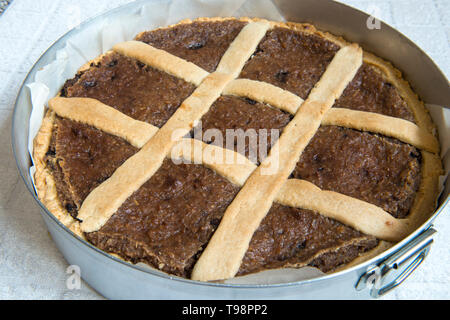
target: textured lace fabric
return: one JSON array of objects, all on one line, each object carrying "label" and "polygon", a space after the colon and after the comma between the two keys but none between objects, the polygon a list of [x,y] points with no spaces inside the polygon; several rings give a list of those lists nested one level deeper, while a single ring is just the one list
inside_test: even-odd
[{"label": "textured lace fabric", "polygon": [[12,0],[4,0],[0,1],[0,17],[3,13],[8,7],[12,2]]}]

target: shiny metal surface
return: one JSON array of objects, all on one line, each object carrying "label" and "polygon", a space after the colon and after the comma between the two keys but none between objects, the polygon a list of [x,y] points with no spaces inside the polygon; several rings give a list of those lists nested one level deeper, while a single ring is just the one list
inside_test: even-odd
[{"label": "shiny metal surface", "polygon": [[[437,231],[430,227],[389,257],[377,265],[371,268],[361,276],[355,288],[359,291],[366,289],[370,289],[370,295],[374,298],[381,297],[398,286],[411,275],[411,274],[424,260],[429,252],[430,249],[433,242],[433,236]],[[394,279],[389,282],[387,280],[389,277]],[[410,260],[414,260],[408,264],[407,264]]]},{"label": "shiny metal surface", "polygon": [[[122,299],[305,299],[328,298],[347,299],[370,298],[370,290],[356,290],[355,287],[361,276],[403,248],[430,227],[434,219],[444,211],[449,211],[449,206],[443,206],[418,230],[392,248],[381,255],[355,267],[333,274],[310,280],[276,285],[228,285],[216,283],[203,283],[169,276],[160,272],[129,264],[109,255],[86,242],[76,237],[49,212],[36,197],[29,171],[31,163],[27,148],[28,122],[31,110],[30,95],[25,85],[32,82],[37,71],[55,58],[56,51],[63,47],[66,40],[83,30],[94,28],[105,19],[119,19],[127,14],[129,10],[137,8],[153,0],[141,0],[117,9],[83,23],[80,27],[71,31],[60,39],[39,59],[26,78],[17,98],[13,117],[12,140],[13,150],[20,173],[27,187],[40,207],[42,216],[57,246],[69,263],[80,267],[82,278],[106,298]],[[280,12],[286,16],[286,20],[311,22],[320,28],[345,36],[348,40],[360,42],[363,47],[391,61],[406,74],[413,86],[427,102],[450,106],[450,101],[447,79],[429,58],[409,40],[393,29],[383,24],[380,30],[372,31],[365,28],[368,15],[346,6],[332,1],[318,0],[306,0],[298,1],[276,0]],[[441,203],[448,204],[448,187],[446,192],[441,198]]]}]

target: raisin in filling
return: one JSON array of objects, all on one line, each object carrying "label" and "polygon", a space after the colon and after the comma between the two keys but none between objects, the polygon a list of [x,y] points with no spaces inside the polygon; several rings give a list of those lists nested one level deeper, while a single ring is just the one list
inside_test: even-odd
[{"label": "raisin in filling", "polygon": [[136,39],[142,41],[155,47],[166,51],[193,63],[209,72],[214,72],[223,55],[231,43],[239,33],[246,23],[234,20],[228,20],[220,22],[196,22],[186,25],[180,25],[170,28],[164,28],[142,33]]},{"label": "raisin in filling", "polygon": [[248,61],[239,77],[267,82],[292,92],[304,99],[306,99],[314,85],[317,83],[338,50],[339,46],[318,36],[295,31],[283,28],[275,28],[268,32],[264,39],[260,43],[256,52],[250,61]]}]

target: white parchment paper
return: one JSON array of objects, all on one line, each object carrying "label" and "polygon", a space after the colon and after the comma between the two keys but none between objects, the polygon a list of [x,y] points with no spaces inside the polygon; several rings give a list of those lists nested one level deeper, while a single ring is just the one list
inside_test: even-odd
[{"label": "white parchment paper", "polygon": [[[119,19],[105,18],[95,29],[81,30],[65,42],[65,47],[57,52],[55,60],[36,73],[35,82],[27,85],[31,95],[32,109],[30,120],[28,147],[31,155],[33,147],[32,143],[40,127],[48,100],[56,95],[67,79],[73,78],[79,68],[86,63],[112,48],[114,44],[132,39],[140,32],[177,23],[181,20],[202,17],[233,16],[238,17],[243,16],[264,18],[275,21],[285,21],[271,0],[230,0],[226,1],[216,0],[182,0],[170,1],[157,1],[145,4],[141,8],[130,10],[129,14]],[[324,275],[317,268],[306,267],[299,269],[292,269],[270,270],[243,277],[227,280],[226,283],[247,284],[267,284],[291,282],[309,279]],[[446,162],[446,173],[450,166],[450,155],[448,151],[450,146],[450,110],[437,106],[429,106],[430,110],[442,138],[443,156],[447,153]],[[31,166],[30,173],[33,179],[35,170]]]}]

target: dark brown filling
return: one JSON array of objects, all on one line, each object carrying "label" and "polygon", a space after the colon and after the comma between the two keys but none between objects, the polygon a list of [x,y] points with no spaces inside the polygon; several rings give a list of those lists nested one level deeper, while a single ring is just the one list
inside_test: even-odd
[{"label": "dark brown filling", "polygon": [[349,84],[341,96],[336,102],[334,107],[346,108],[363,111],[379,113],[390,116],[400,118],[414,122],[414,116],[394,86],[383,78],[380,73],[376,71],[376,68],[364,63],[358,71],[354,79]]},{"label": "dark brown filling", "polygon": [[166,160],[154,176],[129,198],[98,232],[90,233],[86,235],[93,244],[106,251],[117,253],[134,262],[145,262],[166,272],[185,277],[189,276],[195,262],[220,222],[225,210],[234,198],[239,189],[211,170],[199,165],[174,164],[171,160]]},{"label": "dark brown filling", "polygon": [[97,65],[93,65],[86,71],[78,75],[73,79],[68,81],[62,91],[62,96],[73,97],[86,97],[96,99],[137,120],[147,122],[155,126],[160,127],[169,119],[182,103],[195,89],[193,85],[168,74],[145,65],[132,58],[125,57],[116,53],[111,53],[104,57]]},{"label": "dark brown filling", "polygon": [[[265,269],[279,268],[285,266],[301,266],[309,263],[325,272],[333,269],[340,264],[351,261],[361,253],[370,249],[377,245],[377,240],[373,237],[364,235],[347,226],[308,210],[293,208],[274,204],[254,234],[240,268],[238,275],[242,275],[259,271]],[[333,251],[350,241],[355,241],[355,244],[346,246],[346,250],[341,250],[341,254],[332,259]],[[313,258],[322,250],[327,251],[328,260],[324,263]]]},{"label": "dark brown filling", "polygon": [[[277,109],[265,105],[252,100],[227,96],[221,96],[213,105],[208,113],[201,119],[202,133],[202,140],[206,143],[212,143],[216,145],[236,151],[246,156],[256,163],[262,160],[267,156],[271,146],[275,143],[282,130],[289,123],[291,116]],[[216,138],[219,131],[222,139]],[[275,136],[272,135],[272,130],[275,130]]]},{"label": "dark brown filling", "polygon": [[409,145],[401,143],[396,140],[368,133],[335,126],[326,126],[320,128],[315,136],[304,151],[293,173],[293,178],[308,180],[323,189],[334,191],[360,199],[379,206],[397,218],[403,218],[408,214],[413,202],[420,183],[420,152],[415,148]]},{"label": "dark brown filling", "polygon": [[55,179],[59,198],[62,204],[73,217],[77,217],[77,212],[84,200],[91,191],[112,175],[112,173],[130,157],[136,153],[137,149],[132,146],[122,139],[108,134],[85,124],[78,123],[64,118],[56,117],[49,151],[47,152],[46,159],[47,166],[52,170]]},{"label": "dark brown filling", "polygon": [[248,61],[239,77],[267,82],[292,92],[304,99],[308,96],[311,90],[321,77],[337,51],[339,50],[339,46],[329,41],[323,39],[315,35],[311,35],[282,28],[276,28],[269,31],[258,47],[252,59]]},{"label": "dark brown filling", "polygon": [[213,72],[216,68],[226,50],[234,39],[239,33],[246,23],[234,20],[219,22],[196,22],[186,25],[179,25],[172,28],[165,28],[147,32],[140,34],[137,39],[160,49],[167,51],[172,54],[187,60],[201,67],[209,72]]},{"label": "dark brown filling", "polygon": [[[196,261],[220,222],[223,214],[239,189],[214,172],[199,165],[176,165],[167,159],[157,173],[130,197],[104,226],[97,232],[86,234],[88,240],[105,251],[112,252],[134,262],[144,262],[169,273],[188,277]],[[376,204],[397,217],[407,216],[420,181],[420,154],[417,149],[395,140],[368,133],[330,126],[321,128],[305,150],[293,173],[293,177],[311,181],[323,189],[336,191]],[[353,259],[376,245],[377,240],[312,211],[285,207],[275,204],[254,234],[239,273],[240,275],[268,268],[309,264],[327,272]],[[109,54],[97,64],[67,82],[62,91],[62,96],[95,98],[134,118],[161,127],[194,89],[192,85],[118,54]],[[137,150],[121,139],[111,136],[91,127],[57,117],[50,148],[47,154],[47,163],[56,180],[58,195],[62,203],[74,217],[86,196]],[[293,92],[305,98],[323,73],[339,47],[319,37],[279,28],[268,32],[250,61],[246,65],[240,77],[268,82]],[[138,39],[193,62],[211,72],[215,69],[222,55],[245,23],[235,21],[209,23],[197,23],[143,33]],[[208,129],[218,129],[225,137],[227,129],[283,129],[292,117],[276,109],[247,99],[224,96],[220,98],[202,120],[203,134]],[[364,65],[335,106],[375,112],[413,120],[412,116],[395,88],[370,67]],[[248,156],[249,146],[246,140],[244,153]],[[268,145],[273,143],[269,130]]]}]

